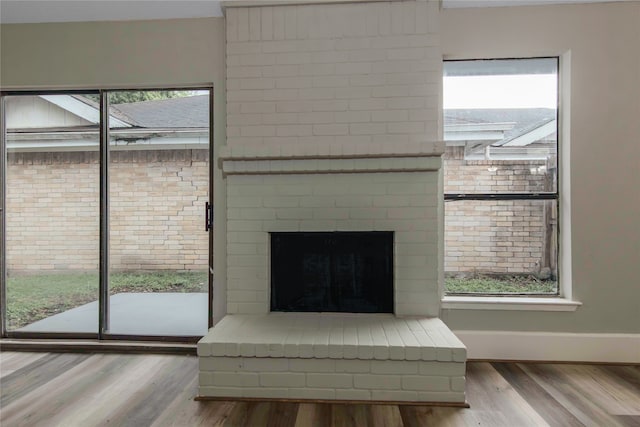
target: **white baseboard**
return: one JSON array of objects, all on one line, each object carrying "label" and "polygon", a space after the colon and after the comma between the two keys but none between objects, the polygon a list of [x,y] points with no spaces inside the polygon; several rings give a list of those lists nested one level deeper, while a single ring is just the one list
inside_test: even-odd
[{"label": "white baseboard", "polygon": [[468,359],[546,361],[573,362],[633,363],[640,364],[640,334],[592,334],[536,332],[500,331],[476,331],[462,330],[453,332],[467,347]]}]

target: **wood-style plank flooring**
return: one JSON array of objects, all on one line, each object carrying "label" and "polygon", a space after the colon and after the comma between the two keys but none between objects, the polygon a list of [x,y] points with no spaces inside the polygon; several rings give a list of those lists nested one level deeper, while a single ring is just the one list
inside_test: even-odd
[{"label": "wood-style plank flooring", "polygon": [[197,388],[197,360],[196,356],[0,352],[0,423],[1,427],[22,426],[270,426],[278,427],[297,426],[508,426],[640,426],[640,367],[564,364],[486,363],[470,362],[467,369],[467,397],[471,408],[383,405],[272,402],[194,401]]}]

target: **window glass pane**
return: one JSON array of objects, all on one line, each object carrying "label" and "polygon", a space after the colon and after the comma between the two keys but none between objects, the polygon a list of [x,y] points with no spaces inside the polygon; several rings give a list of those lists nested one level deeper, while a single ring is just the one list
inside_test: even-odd
[{"label": "window glass pane", "polygon": [[444,66],[444,137],[446,141],[445,165],[446,177],[444,193],[555,192],[557,187],[557,93],[558,81],[557,58],[538,58],[534,59],[447,61]]},{"label": "window glass pane", "polygon": [[206,334],[208,323],[208,234],[204,226],[205,204],[209,199],[209,91],[118,91],[109,93],[110,109],[109,222],[109,321],[108,330],[109,334],[163,336],[198,336]]},{"label": "window glass pane", "polygon": [[99,187],[99,106],[86,95],[71,94],[6,96],[7,155],[6,238],[7,282],[6,289],[7,330],[21,332],[57,332],[98,333]]},{"label": "window glass pane", "polygon": [[461,201],[449,201],[445,203],[445,289],[449,293],[523,294],[557,294],[557,202],[553,200],[507,200],[465,200]]}]

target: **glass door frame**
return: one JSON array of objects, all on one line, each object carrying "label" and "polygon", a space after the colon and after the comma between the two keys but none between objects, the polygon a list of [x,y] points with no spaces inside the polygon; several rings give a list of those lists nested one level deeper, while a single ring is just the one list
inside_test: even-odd
[{"label": "glass door frame", "polygon": [[4,94],[0,93],[0,337],[6,337],[6,283],[7,279],[6,268],[6,230],[5,207],[6,179],[7,176],[6,171],[6,127],[5,104],[5,98]]},{"label": "glass door frame", "polygon": [[[117,340],[174,342],[197,342],[201,336],[163,336],[110,334],[107,328],[109,321],[109,148],[109,111],[108,94],[112,92],[133,91],[188,91],[204,90],[208,91],[209,100],[209,157],[209,174],[208,206],[213,206],[213,189],[214,141],[213,128],[214,112],[213,108],[214,90],[213,86],[200,86],[119,88],[115,89],[33,90],[0,91],[0,337],[7,338],[41,339],[45,338]],[[94,333],[56,332],[42,332],[8,331],[7,324],[6,287],[7,283],[6,244],[7,139],[6,114],[6,96],[51,95],[74,95],[99,95],[100,114],[99,129],[99,166],[100,174],[99,181],[99,249],[98,330]],[[213,327],[213,207],[209,217],[209,211],[205,211],[205,222],[208,234],[208,278],[207,297],[208,303],[207,328]]]}]

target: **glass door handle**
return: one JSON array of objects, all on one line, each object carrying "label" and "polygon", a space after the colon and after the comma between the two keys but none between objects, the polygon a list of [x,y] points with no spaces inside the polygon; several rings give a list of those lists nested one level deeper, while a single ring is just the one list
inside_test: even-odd
[{"label": "glass door handle", "polygon": [[205,202],[205,231],[210,231],[213,227],[213,206],[209,202]]}]

